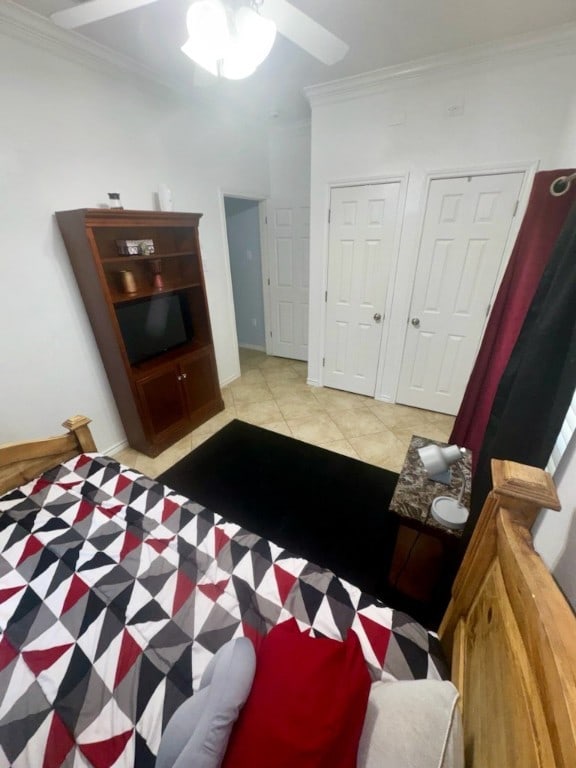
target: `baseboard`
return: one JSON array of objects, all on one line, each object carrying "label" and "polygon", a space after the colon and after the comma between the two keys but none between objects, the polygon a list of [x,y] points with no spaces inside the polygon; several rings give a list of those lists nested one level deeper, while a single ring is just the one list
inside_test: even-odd
[{"label": "baseboard", "polygon": [[105,450],[103,452],[104,455],[112,456],[122,450],[129,447],[128,441],[125,439],[109,447]]},{"label": "baseboard", "polygon": [[311,386],[321,388],[323,385],[317,380],[309,378],[307,378],[307,384]]},{"label": "baseboard", "polygon": [[241,376],[241,373],[236,373],[238,374],[233,374],[225,379],[220,380],[219,384],[221,388],[225,387],[234,381],[238,380]]}]

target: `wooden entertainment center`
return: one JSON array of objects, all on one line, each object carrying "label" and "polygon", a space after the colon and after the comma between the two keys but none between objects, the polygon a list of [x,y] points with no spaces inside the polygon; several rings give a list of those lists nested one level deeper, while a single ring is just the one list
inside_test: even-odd
[{"label": "wooden entertainment center", "polygon": [[[222,409],[224,405],[219,387],[198,236],[198,227],[201,214],[100,209],[81,209],[55,213],[130,445],[139,451],[153,457]],[[123,253],[126,241],[146,241],[139,246],[130,246],[133,256]]]}]

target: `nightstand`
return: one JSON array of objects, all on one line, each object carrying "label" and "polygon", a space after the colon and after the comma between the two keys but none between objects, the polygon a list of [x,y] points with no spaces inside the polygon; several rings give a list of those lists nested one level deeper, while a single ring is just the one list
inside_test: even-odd
[{"label": "nightstand", "polygon": [[470,509],[471,465],[472,457],[469,451],[463,460],[452,466],[452,480],[450,485],[432,481],[426,473],[417,451],[427,445],[434,444],[444,447],[449,444],[413,435],[405,459],[389,508],[396,523],[396,540],[388,581],[391,592],[408,601],[408,609],[430,626],[442,615],[448,600],[451,583],[459,561],[462,532],[448,529],[436,521],[431,515],[430,506],[434,498],[441,495],[458,497],[464,476],[466,482],[462,503]]}]

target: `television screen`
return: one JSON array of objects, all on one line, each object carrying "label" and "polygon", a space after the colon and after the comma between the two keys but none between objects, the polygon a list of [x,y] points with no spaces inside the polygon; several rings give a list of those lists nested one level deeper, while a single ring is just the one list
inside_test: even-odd
[{"label": "television screen", "polygon": [[169,294],[135,301],[118,306],[116,312],[128,357],[131,364],[136,364],[190,341],[193,333],[187,308],[179,295]]}]

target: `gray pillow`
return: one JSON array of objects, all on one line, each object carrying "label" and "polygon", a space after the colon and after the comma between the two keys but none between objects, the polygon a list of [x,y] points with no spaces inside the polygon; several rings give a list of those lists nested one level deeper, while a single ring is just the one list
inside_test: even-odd
[{"label": "gray pillow", "polygon": [[417,680],[418,681],[377,682],[372,685],[358,754],[358,768],[460,768],[464,768],[464,756],[462,726],[458,706],[459,692],[449,681]]},{"label": "gray pillow", "polygon": [[250,691],[255,673],[256,657],[253,645],[248,638],[238,638],[228,642],[217,652],[204,672],[198,692],[178,708],[170,720],[162,736],[156,761],[155,768],[219,768],[225,754],[231,730]]}]

